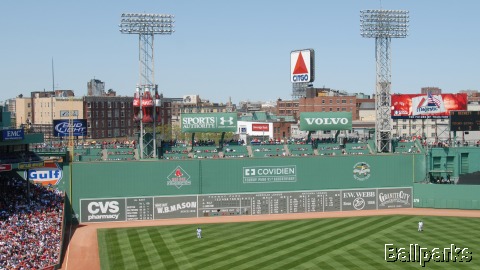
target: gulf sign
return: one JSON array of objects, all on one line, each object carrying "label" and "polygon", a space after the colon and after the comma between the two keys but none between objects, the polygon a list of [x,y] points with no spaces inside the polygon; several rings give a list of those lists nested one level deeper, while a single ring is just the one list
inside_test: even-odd
[{"label": "gulf sign", "polygon": [[269,130],[269,124],[252,124],[252,131],[268,132]]},{"label": "gulf sign", "polygon": [[467,110],[467,93],[449,94],[442,94],[436,95],[428,93],[429,94],[395,94],[391,96],[391,117],[394,119],[448,119],[450,115],[450,111]]},{"label": "gulf sign", "polygon": [[306,83],[314,81],[314,50],[312,49],[306,49],[300,50],[292,51],[290,56],[291,60],[290,78],[292,83]]},{"label": "gulf sign", "polygon": [[50,163],[45,165],[45,167],[37,168],[26,170],[24,174],[24,178],[34,182],[34,183],[38,183],[44,186],[53,185],[57,185],[63,177],[63,170],[59,167],[57,163]]}]

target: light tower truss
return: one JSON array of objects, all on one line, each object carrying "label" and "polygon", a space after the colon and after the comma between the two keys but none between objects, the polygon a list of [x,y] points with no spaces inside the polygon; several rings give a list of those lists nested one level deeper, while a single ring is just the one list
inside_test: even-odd
[{"label": "light tower truss", "polygon": [[[141,100],[145,93],[153,89],[156,89],[154,67],[154,35],[171,35],[174,31],[174,15],[163,14],[122,13],[119,27],[122,34],[134,34],[139,36],[139,80],[136,89],[140,96],[140,114],[139,121],[140,125],[139,138],[139,143],[140,159],[149,158],[156,158],[156,113],[153,114],[152,131],[154,136],[144,139],[144,125],[149,125],[142,121],[143,119],[142,102]],[[154,93],[153,112],[156,111],[155,106],[162,106],[162,101],[157,99],[156,93]]]},{"label": "light tower truss", "polygon": [[375,102],[376,121],[375,126],[375,143],[377,152],[392,152],[392,123],[390,110],[391,108],[391,60],[390,47],[392,38],[404,38],[408,36],[409,16],[409,12],[404,10],[363,10],[360,15],[361,31],[361,36],[365,38],[375,38],[376,52],[376,79]]}]

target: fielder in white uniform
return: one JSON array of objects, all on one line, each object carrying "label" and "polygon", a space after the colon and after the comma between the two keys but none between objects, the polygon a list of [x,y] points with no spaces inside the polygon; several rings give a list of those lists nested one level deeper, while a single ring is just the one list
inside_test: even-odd
[{"label": "fielder in white uniform", "polygon": [[424,226],[423,221],[420,221],[418,224],[418,230],[419,232],[423,231],[423,224]]},{"label": "fielder in white uniform", "polygon": [[202,230],[199,226],[199,228],[197,228],[197,238],[202,238],[201,232],[202,234]]}]

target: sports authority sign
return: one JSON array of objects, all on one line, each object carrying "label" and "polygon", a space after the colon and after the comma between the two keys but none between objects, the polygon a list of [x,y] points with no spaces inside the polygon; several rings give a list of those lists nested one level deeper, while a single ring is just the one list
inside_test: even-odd
[{"label": "sports authority sign", "polygon": [[297,182],[296,165],[288,165],[286,166],[261,166],[247,167],[243,167],[243,183],[262,183],[285,182]]},{"label": "sports authority sign", "polygon": [[314,81],[314,51],[313,49],[306,49],[302,50],[291,51],[291,68],[290,77],[292,83],[306,83]]},{"label": "sports authority sign", "polygon": [[352,116],[351,112],[302,112],[300,115],[300,130],[305,131],[330,130],[352,130]]},{"label": "sports authority sign", "polygon": [[183,133],[188,132],[192,133],[197,132],[235,132],[237,129],[237,113],[210,113],[206,114],[181,114],[181,128]]}]

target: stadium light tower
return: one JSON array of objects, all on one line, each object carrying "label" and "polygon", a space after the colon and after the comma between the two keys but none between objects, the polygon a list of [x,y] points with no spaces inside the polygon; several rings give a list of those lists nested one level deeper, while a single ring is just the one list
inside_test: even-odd
[{"label": "stadium light tower", "polygon": [[390,111],[391,107],[391,97],[390,93],[391,87],[391,63],[390,46],[392,38],[404,38],[408,35],[409,17],[409,12],[404,10],[363,10],[360,15],[361,29],[361,36],[365,38],[375,38],[376,46],[376,81],[375,104],[376,119],[375,128],[375,142],[377,152],[392,152],[392,138],[391,115]]},{"label": "stadium light tower", "polygon": [[[149,157],[156,157],[156,106],[161,106],[161,100],[157,97],[154,73],[154,35],[171,35],[174,31],[174,15],[162,14],[123,13],[121,16],[120,29],[121,34],[134,34],[139,36],[139,62],[140,66],[139,75],[139,81],[136,89],[139,95],[139,104],[140,108],[139,112],[140,134],[139,138],[140,158]],[[147,99],[146,92],[150,97],[150,91],[154,92],[152,103],[153,107],[153,121],[145,121],[143,111],[143,106],[142,98]],[[153,131],[153,138],[144,143],[144,132],[143,127],[144,123],[152,122]]]}]

